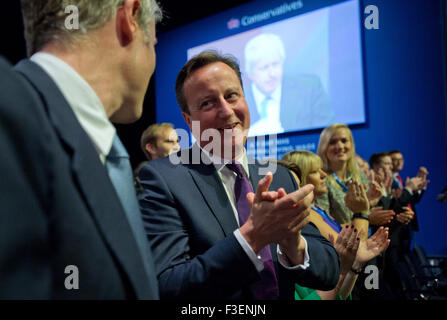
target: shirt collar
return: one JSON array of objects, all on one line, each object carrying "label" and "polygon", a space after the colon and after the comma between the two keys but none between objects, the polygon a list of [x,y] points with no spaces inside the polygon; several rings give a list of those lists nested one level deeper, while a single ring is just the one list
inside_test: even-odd
[{"label": "shirt collar", "polygon": [[[255,84],[256,83],[252,83],[251,86],[252,86],[252,90],[256,105],[260,107],[263,101],[267,96],[267,95],[260,91]],[[273,93],[268,96],[271,98],[279,104],[281,99],[281,93],[282,85],[280,82],[280,85],[275,89]]]},{"label": "shirt collar", "polygon": [[[196,145],[200,148],[203,153],[210,161],[215,167],[218,172],[219,172],[224,168],[225,168],[226,164],[230,163],[233,161],[226,159],[224,159],[210,153],[202,148],[196,143]],[[242,167],[247,177],[249,178],[249,172],[247,156],[245,148],[244,148],[242,154],[234,161],[242,165]]]},{"label": "shirt collar", "polygon": [[90,138],[93,142],[99,154],[103,156],[107,156],[111,148],[116,129],[107,117],[104,107],[96,93],[91,87],[70,65],[53,55],[47,53],[39,52],[31,56],[30,60],[36,63],[44,69],[55,82],[72,109],[77,119]]}]

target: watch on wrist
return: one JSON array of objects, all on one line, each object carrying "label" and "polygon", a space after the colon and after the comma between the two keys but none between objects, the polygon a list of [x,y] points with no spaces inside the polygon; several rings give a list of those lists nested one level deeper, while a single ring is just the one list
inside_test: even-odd
[{"label": "watch on wrist", "polygon": [[352,267],[351,268],[351,272],[352,272],[357,275],[358,275],[362,272],[362,268],[358,269],[357,270]]},{"label": "watch on wrist", "polygon": [[369,221],[369,215],[365,213],[361,212],[359,213],[354,213],[353,215],[353,219],[360,218],[360,219],[364,219]]}]

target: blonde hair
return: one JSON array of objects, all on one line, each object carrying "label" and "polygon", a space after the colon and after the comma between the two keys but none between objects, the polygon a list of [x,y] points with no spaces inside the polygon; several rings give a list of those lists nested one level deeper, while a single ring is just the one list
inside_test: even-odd
[{"label": "blonde hair", "polygon": [[157,146],[157,140],[159,137],[162,131],[170,129],[174,129],[174,127],[172,123],[162,123],[158,124],[153,124],[148,127],[142,134],[140,141],[140,146],[142,150],[148,159],[152,159],[152,155],[146,150],[146,144],[152,144],[153,146]]},{"label": "blonde hair", "polygon": [[[300,174],[299,176],[300,180],[300,185],[301,187],[307,184],[307,176],[312,172],[322,168],[322,161],[318,155],[309,151],[297,150],[286,153],[283,156],[281,160],[287,168],[289,163],[294,164],[299,168]],[[293,164],[289,169],[293,170]]]},{"label": "blonde hair", "polygon": [[[21,0],[22,11],[24,26],[24,34],[27,46],[28,57],[40,50],[48,43],[55,40],[61,41],[64,43],[72,43],[92,30],[98,29],[105,25],[116,13],[118,8],[124,4],[126,0]],[[162,12],[159,6],[155,0],[140,0],[141,7],[139,11],[138,22],[144,33],[144,40],[149,46],[150,40],[150,28],[148,28],[150,22],[159,22],[162,18]],[[66,8],[72,4],[78,9],[79,15],[79,29],[75,30],[70,30],[65,27],[65,21],[67,17]]]},{"label": "blonde hair", "polygon": [[345,129],[349,134],[349,139],[352,146],[351,155],[347,162],[346,167],[346,173],[349,173],[352,179],[356,181],[360,181],[360,171],[359,167],[355,158],[355,146],[352,133],[348,126],[344,124],[333,124],[323,130],[320,136],[317,152],[321,159],[323,163],[323,170],[328,174],[328,178],[330,182],[334,182],[334,178],[329,174],[334,173],[330,167],[330,164],[328,159],[326,153],[330,140],[337,130],[341,129]]}]

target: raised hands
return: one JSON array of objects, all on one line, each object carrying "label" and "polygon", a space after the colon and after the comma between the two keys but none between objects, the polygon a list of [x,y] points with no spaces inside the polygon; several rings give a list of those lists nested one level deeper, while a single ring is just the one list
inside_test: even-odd
[{"label": "raised hands", "polygon": [[405,188],[407,188],[411,190],[413,192],[417,191],[421,189],[423,184],[423,181],[421,177],[415,177],[411,178],[407,177],[405,184]]},{"label": "raised hands", "polygon": [[348,190],[345,196],[345,202],[347,207],[353,212],[360,212],[369,213],[369,201],[364,187],[360,185],[357,181],[350,181],[348,185]]},{"label": "raised hands", "polygon": [[360,242],[357,232],[353,225],[347,225],[343,227],[335,241],[333,235],[329,233],[329,240],[332,244],[339,255],[340,259],[340,274],[344,275],[348,273],[351,269],[356,257]]},{"label": "raised hands", "polygon": [[360,242],[359,247],[357,251],[357,255],[355,260],[356,264],[356,268],[360,268],[364,266],[368,261],[376,257],[387,249],[389,245],[390,241],[388,238],[388,234],[389,232],[388,228],[380,227],[372,236],[365,241]]},{"label": "raised hands", "polygon": [[421,180],[426,180],[426,178],[429,172],[428,171],[426,168],[427,167],[421,166],[418,171],[418,172],[417,176],[421,178],[423,179]]},{"label": "raised hands", "polygon": [[392,174],[391,170],[380,167],[375,175],[376,178],[375,178],[378,183],[379,183],[381,187],[385,188],[386,191],[388,195],[391,194],[391,188],[393,180]]},{"label": "raised hands", "polygon": [[370,186],[367,192],[367,196],[369,201],[370,208],[375,206],[378,203],[382,196],[382,189],[379,183],[375,181],[370,181]]},{"label": "raised hands", "polygon": [[376,207],[372,209],[369,217],[370,219],[370,224],[375,226],[384,225],[390,223],[393,218],[394,218],[395,214],[396,213],[392,210],[383,210],[383,207]]}]

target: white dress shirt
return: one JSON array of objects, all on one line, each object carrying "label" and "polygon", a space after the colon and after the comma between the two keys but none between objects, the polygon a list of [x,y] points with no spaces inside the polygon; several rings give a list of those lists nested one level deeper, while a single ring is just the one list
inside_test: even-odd
[{"label": "white dress shirt", "polygon": [[92,141],[99,155],[102,162],[105,163],[105,157],[109,154],[116,131],[115,128],[108,118],[103,105],[96,93],[84,79],[70,66],[62,60],[51,54],[39,52],[33,55],[30,60],[36,63],[43,68],[56,84],[72,109],[77,119]]},{"label": "white dress shirt", "polygon": [[[240,226],[238,214],[236,207],[236,201],[234,188],[236,180],[237,174],[225,165],[232,162],[213,155],[202,149],[201,149],[205,155],[209,158],[214,165],[221,180],[232,208],[236,220],[239,226]],[[244,250],[259,272],[263,270],[264,265],[259,255],[258,257],[237,228],[234,232],[236,238]],[[306,269],[310,266],[307,244],[305,239],[302,235],[300,240],[304,241],[305,247],[305,255],[303,264],[295,266],[291,266],[286,256],[281,251],[277,245],[277,250],[278,260],[285,268],[293,270],[294,269]],[[243,154],[238,157],[236,161],[241,164],[247,178],[249,179],[248,161],[245,148]]]},{"label": "white dress shirt", "polygon": [[284,132],[280,120],[280,111],[281,93],[282,87],[280,84],[275,90],[272,94],[268,96],[269,98],[268,102],[266,106],[266,117],[262,119],[263,107],[263,103],[267,96],[258,89],[256,85],[252,82],[251,86],[255,103],[260,119],[251,125],[249,132],[249,136],[254,136],[270,134],[274,134]]}]

